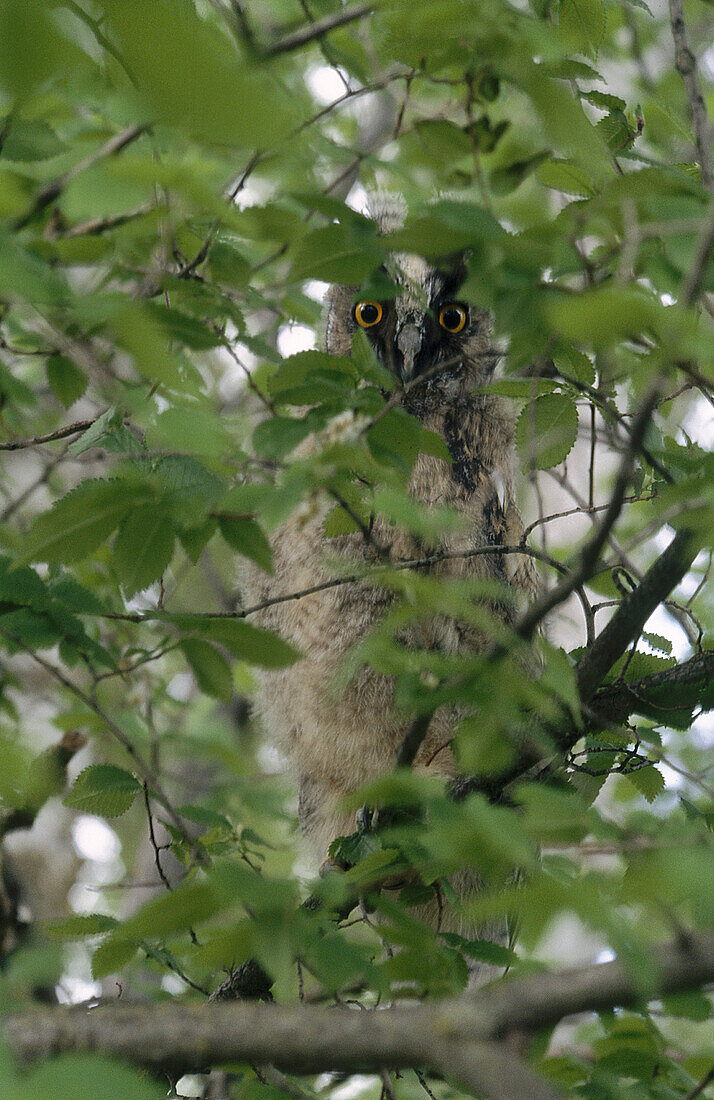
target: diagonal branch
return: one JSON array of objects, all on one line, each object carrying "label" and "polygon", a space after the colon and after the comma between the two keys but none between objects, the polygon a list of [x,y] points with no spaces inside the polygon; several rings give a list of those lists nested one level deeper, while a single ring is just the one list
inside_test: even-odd
[{"label": "diagonal branch", "polygon": [[267,45],[263,45],[257,41],[246,15],[240,0],[232,0],[232,8],[238,30],[247,46],[261,58],[270,58],[293,51],[320,39],[333,30],[353,22],[370,13],[375,5],[371,2],[358,4],[309,23]]},{"label": "diagonal branch", "polygon": [[662,390],[662,379],[657,379],[646,396],[631,426],[628,443],[621,460],[611,498],[605,511],[591,537],[584,545],[575,569],[557,585],[530,606],[514,625],[515,632],[522,638],[530,640],[541,622],[549,612],[566,600],[575,590],[592,577],[602,550],[625,502],[627,489],[631,481],[635,456],[638,452]]},{"label": "diagonal branch", "polygon": [[205,865],[207,861],[206,853],[191,835],[181,817],[174,808],[153,768],[147,763],[132,741],[122,729],[99,704],[94,697],[86,692],[56,667],[30,648],[23,640],[4,629],[0,629],[0,635],[26,654],[46,672],[60,683],[99,717],[114,738],[129,755],[139,775],[152,789],[154,798],[163,808],[175,829],[192,853],[197,863]]},{"label": "diagonal branch", "polygon": [[148,127],[144,124],[138,124],[127,128],[109,139],[97,149],[58,177],[44,185],[36,194],[28,211],[14,223],[15,230],[23,229],[39,213],[58,198],[68,183],[103,159],[114,156],[145,133]]},{"label": "diagonal branch", "polygon": [[630,643],[640,632],[651,614],[685,576],[697,555],[699,548],[697,541],[689,530],[680,530],[665,551],[648,570],[639,585],[626,596],[607,625],[580,659],[577,666],[577,679],[581,697],[585,703],[589,701],[611,667],[622,655]]},{"label": "diagonal branch", "polygon": [[287,35],[266,47],[263,54],[268,57],[273,57],[287,52],[291,52],[321,38],[332,30],[355,21],[370,13],[373,8],[373,3],[362,3],[326,16],[307,25]]},{"label": "diagonal branch", "polygon": [[[576,676],[581,698],[586,705],[591,702],[596,721],[620,721],[635,711],[642,697],[638,691],[638,700],[631,696],[639,687],[644,691],[670,684],[690,685],[711,675],[713,662],[707,653],[659,674],[660,679],[648,677],[639,685],[631,685],[626,699],[626,687],[620,684],[609,686],[596,695],[603,678],[641,631],[650,615],[687,573],[700,547],[690,531],[681,531],[645,574],[640,584],[626,596],[608,624],[587,649],[576,666]],[[551,750],[547,751],[530,737],[519,752],[516,760],[504,771],[496,775],[459,778],[452,786],[452,795],[459,800],[473,791],[479,791],[494,799],[500,798],[507,787],[533,770],[547,766],[546,756],[569,751],[583,735],[583,728],[577,728],[569,715],[564,715],[561,722],[546,729]]]},{"label": "diagonal branch", "polygon": [[696,145],[702,180],[708,190],[714,190],[714,174],[712,170],[711,148],[712,134],[704,100],[700,89],[695,58],[689,46],[684,16],[682,0],[669,0],[670,21],[675,50],[675,61],[676,67],[682,78],[689,102]]}]

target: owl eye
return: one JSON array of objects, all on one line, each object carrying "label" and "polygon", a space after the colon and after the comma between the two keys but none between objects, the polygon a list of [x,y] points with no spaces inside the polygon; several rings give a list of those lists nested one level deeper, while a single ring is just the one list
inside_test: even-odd
[{"label": "owl eye", "polygon": [[459,333],[465,327],[467,319],[467,310],[462,306],[455,303],[450,303],[441,307],[438,316],[439,324],[450,333]]},{"label": "owl eye", "polygon": [[360,302],[355,306],[354,313],[355,320],[360,327],[367,328],[374,326],[382,319],[383,311],[381,304],[378,302],[369,300]]}]

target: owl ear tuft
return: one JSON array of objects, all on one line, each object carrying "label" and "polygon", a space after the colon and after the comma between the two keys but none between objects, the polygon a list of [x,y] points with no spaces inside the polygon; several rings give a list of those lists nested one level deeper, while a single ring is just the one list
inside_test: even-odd
[{"label": "owl ear tuft", "polygon": [[367,205],[367,215],[375,221],[381,234],[386,234],[402,228],[407,214],[407,206],[403,195],[397,192],[375,191],[368,196]]}]

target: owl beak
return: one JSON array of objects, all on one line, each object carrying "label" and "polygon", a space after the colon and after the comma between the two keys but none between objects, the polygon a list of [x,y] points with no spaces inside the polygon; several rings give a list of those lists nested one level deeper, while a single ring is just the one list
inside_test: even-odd
[{"label": "owl beak", "polygon": [[406,383],[412,379],[415,373],[416,360],[422,345],[423,337],[423,330],[413,323],[406,323],[397,332],[396,345],[401,355],[402,361],[400,371],[402,381]]}]

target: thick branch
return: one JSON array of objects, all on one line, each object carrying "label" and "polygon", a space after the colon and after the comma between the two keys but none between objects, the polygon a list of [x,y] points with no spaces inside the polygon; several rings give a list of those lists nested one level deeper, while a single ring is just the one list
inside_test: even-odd
[{"label": "thick branch", "polygon": [[[309,1074],[330,1070],[361,1071],[397,1066],[437,1067],[476,1095],[499,1098],[521,1095],[552,1100],[557,1094],[526,1066],[495,1044],[513,1032],[535,1032],[572,1014],[641,1003],[645,998],[635,976],[618,961],[550,974],[537,974],[506,981],[469,997],[428,1005],[363,1012],[337,1008],[229,1003],[134,1006],[115,1004],[94,1009],[57,1007],[35,1010],[4,1018],[1,1029],[12,1052],[23,1064],[68,1051],[99,1051],[145,1065],[154,1070],[186,1071],[224,1062],[269,1062],[291,1072]],[[651,951],[658,979],[646,996],[657,996],[697,988],[714,979],[714,933],[688,935]]]},{"label": "thick branch", "polygon": [[[633,682],[617,681],[598,690],[593,697],[589,709],[597,720],[609,723],[624,721],[641,706],[652,707],[658,705],[649,699],[654,691],[660,697],[663,688],[671,692],[677,689],[705,687],[714,681],[714,651],[706,651],[681,664]],[[666,708],[662,707],[663,715],[666,718]]]},{"label": "thick branch", "polygon": [[698,552],[698,546],[691,533],[685,530],[677,533],[665,551],[649,569],[636,589],[626,596],[608,624],[581,658],[577,667],[577,678],[582,701],[588,702],[608,671],[624,652],[632,640],[638,636],[650,615],[683,578],[691,566]]},{"label": "thick branch", "polygon": [[418,715],[411,724],[399,748],[396,761],[396,767],[409,767],[413,762],[427,733],[430,722],[433,715],[431,714]]}]

